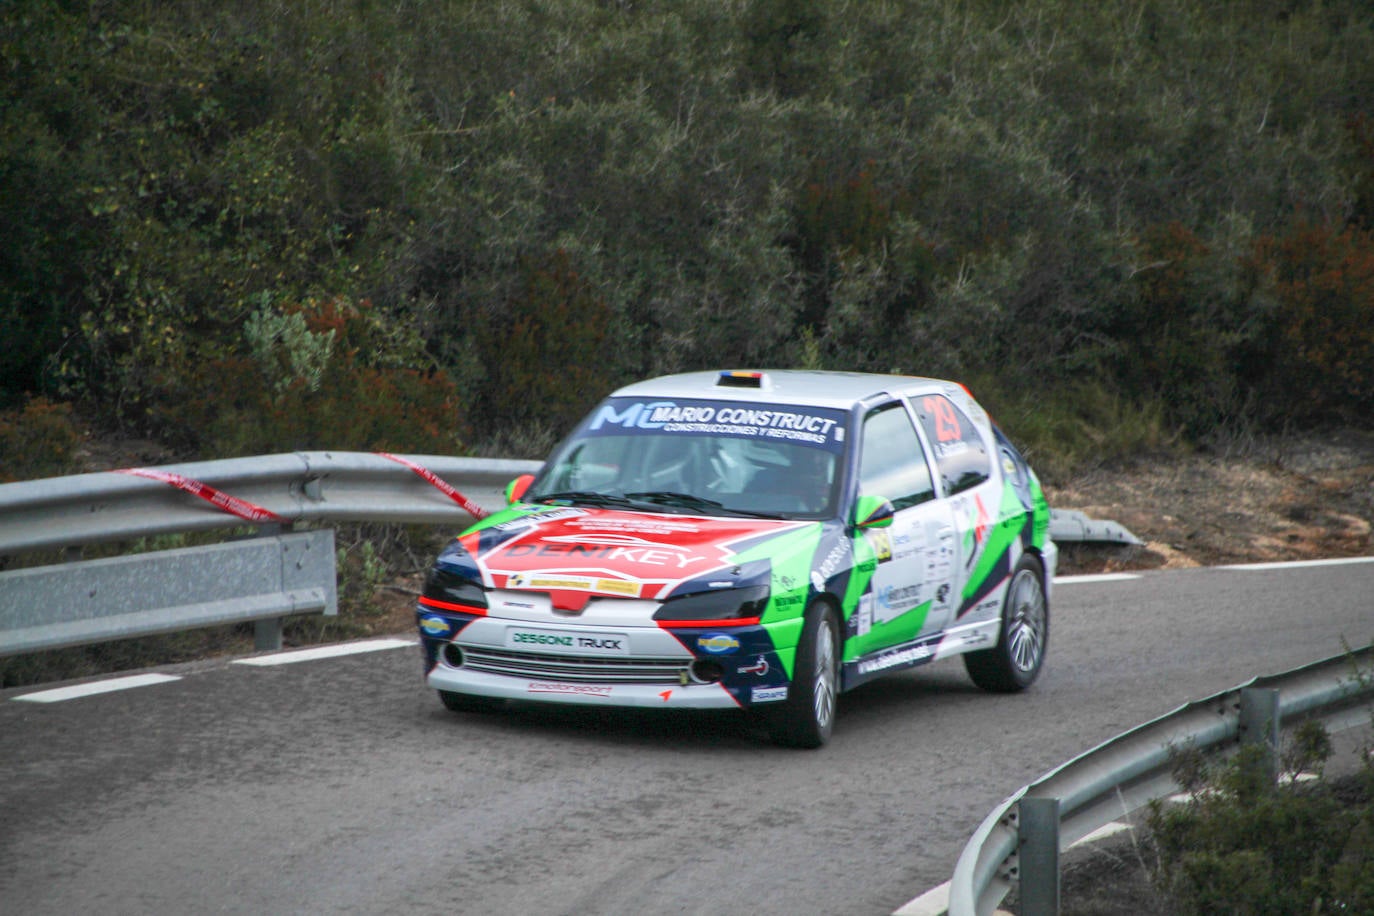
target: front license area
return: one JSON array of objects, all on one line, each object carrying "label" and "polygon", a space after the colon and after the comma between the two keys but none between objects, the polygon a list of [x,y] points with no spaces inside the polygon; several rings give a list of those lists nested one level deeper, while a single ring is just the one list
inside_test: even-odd
[{"label": "front license area", "polygon": [[504,644],[507,648],[525,651],[598,656],[628,656],[630,652],[628,634],[611,632],[535,629],[523,627],[509,627],[506,631]]}]

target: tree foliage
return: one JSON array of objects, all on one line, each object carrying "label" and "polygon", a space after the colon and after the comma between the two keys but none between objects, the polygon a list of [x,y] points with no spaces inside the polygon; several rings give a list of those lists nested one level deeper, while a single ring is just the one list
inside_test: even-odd
[{"label": "tree foliage", "polygon": [[[0,399],[15,407],[34,395],[89,403],[128,429],[159,434],[191,451],[397,441],[341,406],[366,392],[452,411],[451,449],[462,411],[483,439],[517,424],[565,425],[580,407],[626,378],[706,366],[790,364],[980,378],[994,396],[1035,387],[1051,399],[1094,395],[1154,409],[1195,437],[1232,423],[1368,422],[1374,403],[1371,201],[1374,197],[1374,25],[1357,0],[1295,0],[993,3],[986,0],[812,3],[807,0],[469,0],[441,3],[14,0],[0,10]],[[310,352],[290,309],[328,303],[368,304],[371,326],[404,330],[333,348],[301,388],[282,375]],[[189,400],[252,390],[271,322],[286,330],[259,401],[240,394],[228,408],[258,430],[230,442]],[[340,376],[373,373],[361,387]]]}]

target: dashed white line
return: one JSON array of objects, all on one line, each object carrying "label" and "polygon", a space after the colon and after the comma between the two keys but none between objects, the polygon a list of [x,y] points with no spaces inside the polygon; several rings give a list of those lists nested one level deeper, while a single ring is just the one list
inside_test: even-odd
[{"label": "dashed white line", "polygon": [[406,647],[413,647],[417,645],[416,640],[394,639],[375,639],[274,654],[265,656],[235,660],[233,664],[252,666],[274,666]]},{"label": "dashed white line", "polygon": [[1340,558],[1300,561],[1293,561],[1228,565],[1220,568],[1244,571],[1257,571],[1358,564],[1374,562],[1374,556]]},{"label": "dashed white line", "polygon": [[14,697],[16,701],[43,703],[51,703],[106,693],[180,680],[178,676],[159,674],[142,674],[41,691]]},{"label": "dashed white line", "polygon": [[1133,580],[1140,578],[1140,574],[1128,573],[1104,573],[1102,574],[1089,574],[1061,577],[1056,576],[1053,580],[1053,585],[1082,584]]}]

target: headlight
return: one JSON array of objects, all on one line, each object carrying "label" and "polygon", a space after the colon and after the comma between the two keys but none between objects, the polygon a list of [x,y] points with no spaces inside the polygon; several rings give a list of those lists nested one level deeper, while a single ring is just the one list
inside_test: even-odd
[{"label": "headlight", "polygon": [[427,576],[420,600],[421,605],[438,609],[472,613],[479,613],[488,607],[486,592],[481,584],[479,572],[470,554],[455,540],[441,554]]},{"label": "headlight", "polygon": [[488,607],[486,593],[481,585],[450,571],[435,566],[428,574],[421,597],[421,603],[427,606],[443,609],[464,611],[470,609],[484,609]]},{"label": "headlight", "polygon": [[771,590],[765,584],[701,592],[667,600],[654,615],[654,619],[664,626],[691,626],[706,623],[744,625],[757,624],[768,602]]}]

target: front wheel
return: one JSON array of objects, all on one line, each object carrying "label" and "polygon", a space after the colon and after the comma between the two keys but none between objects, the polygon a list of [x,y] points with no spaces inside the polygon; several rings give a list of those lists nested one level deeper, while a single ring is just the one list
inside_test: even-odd
[{"label": "front wheel", "polygon": [[788,697],[779,707],[767,710],[764,715],[773,741],[782,746],[802,748],[818,748],[827,742],[833,729],[839,684],[839,639],[835,613],[829,603],[817,602],[808,609],[798,648]]},{"label": "front wheel", "polygon": [[1025,689],[1035,680],[1043,664],[1049,633],[1049,611],[1041,565],[1033,555],[1025,555],[1021,559],[1009,585],[1003,608],[998,644],[991,649],[970,653],[964,656],[966,669],[976,685],[986,690],[997,692],[1017,692]]}]

